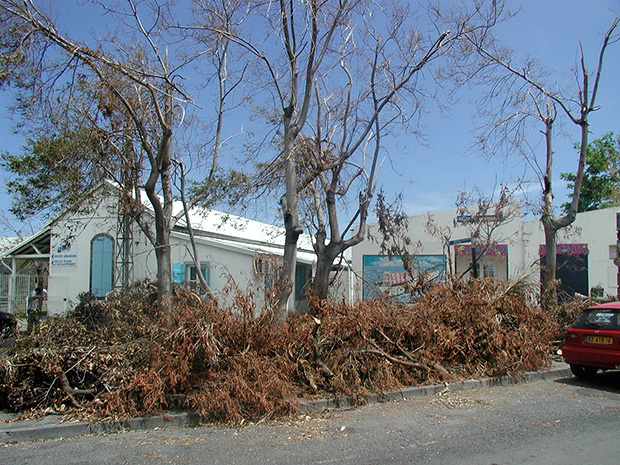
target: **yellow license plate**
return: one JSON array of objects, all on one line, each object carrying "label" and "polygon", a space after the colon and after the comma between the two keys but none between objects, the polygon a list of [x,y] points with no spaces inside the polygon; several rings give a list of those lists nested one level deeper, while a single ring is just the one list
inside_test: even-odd
[{"label": "yellow license plate", "polygon": [[587,336],[585,340],[587,343],[594,344],[598,344],[609,345],[613,344],[613,338],[611,337],[595,336]]}]

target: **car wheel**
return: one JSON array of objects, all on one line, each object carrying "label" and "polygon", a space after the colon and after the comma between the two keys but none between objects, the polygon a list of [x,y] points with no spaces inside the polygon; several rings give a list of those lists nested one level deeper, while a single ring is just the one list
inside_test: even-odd
[{"label": "car wheel", "polygon": [[2,328],[0,332],[0,337],[3,338],[9,338],[12,334],[13,331],[12,330],[11,326],[7,325]]},{"label": "car wheel", "polygon": [[577,377],[581,379],[590,379],[595,376],[599,369],[595,367],[576,364],[571,364],[570,367],[572,373]]}]

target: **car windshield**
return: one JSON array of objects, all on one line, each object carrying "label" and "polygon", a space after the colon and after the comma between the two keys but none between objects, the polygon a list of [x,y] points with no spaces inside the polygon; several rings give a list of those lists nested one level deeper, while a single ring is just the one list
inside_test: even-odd
[{"label": "car windshield", "polygon": [[582,313],[582,314],[573,325],[572,327],[578,329],[598,329],[620,331],[619,316],[620,310],[608,309],[588,309]]}]

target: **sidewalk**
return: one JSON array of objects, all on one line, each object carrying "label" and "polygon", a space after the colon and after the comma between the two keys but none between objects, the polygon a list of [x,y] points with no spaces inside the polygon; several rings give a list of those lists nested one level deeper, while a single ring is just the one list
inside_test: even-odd
[{"label": "sidewalk", "polygon": [[[38,420],[10,421],[18,418],[16,414],[0,413],[0,444],[4,444],[74,437],[92,434],[109,433],[123,431],[141,431],[159,428],[193,426],[202,424],[200,416],[194,413],[178,413],[131,419],[119,422],[104,421],[91,424],[87,422],[63,422],[60,415],[50,415]],[[372,396],[368,398],[368,404],[396,400],[401,401],[416,397],[426,396],[444,392],[456,392],[495,386],[524,383],[542,380],[551,380],[572,376],[568,367],[564,362],[553,362],[552,369],[526,373],[519,377],[506,376],[476,380],[469,380],[447,385],[443,384],[408,388],[382,396]],[[329,409],[350,407],[354,405],[351,398],[327,399],[308,402],[301,405],[302,410],[308,413]]]}]

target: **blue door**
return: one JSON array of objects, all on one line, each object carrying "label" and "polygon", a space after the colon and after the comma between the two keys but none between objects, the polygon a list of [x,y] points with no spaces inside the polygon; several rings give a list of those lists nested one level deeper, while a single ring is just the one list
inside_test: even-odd
[{"label": "blue door", "polygon": [[105,297],[107,293],[113,289],[114,255],[114,245],[112,237],[101,235],[94,238],[91,243],[91,268],[90,291],[96,297]]}]

